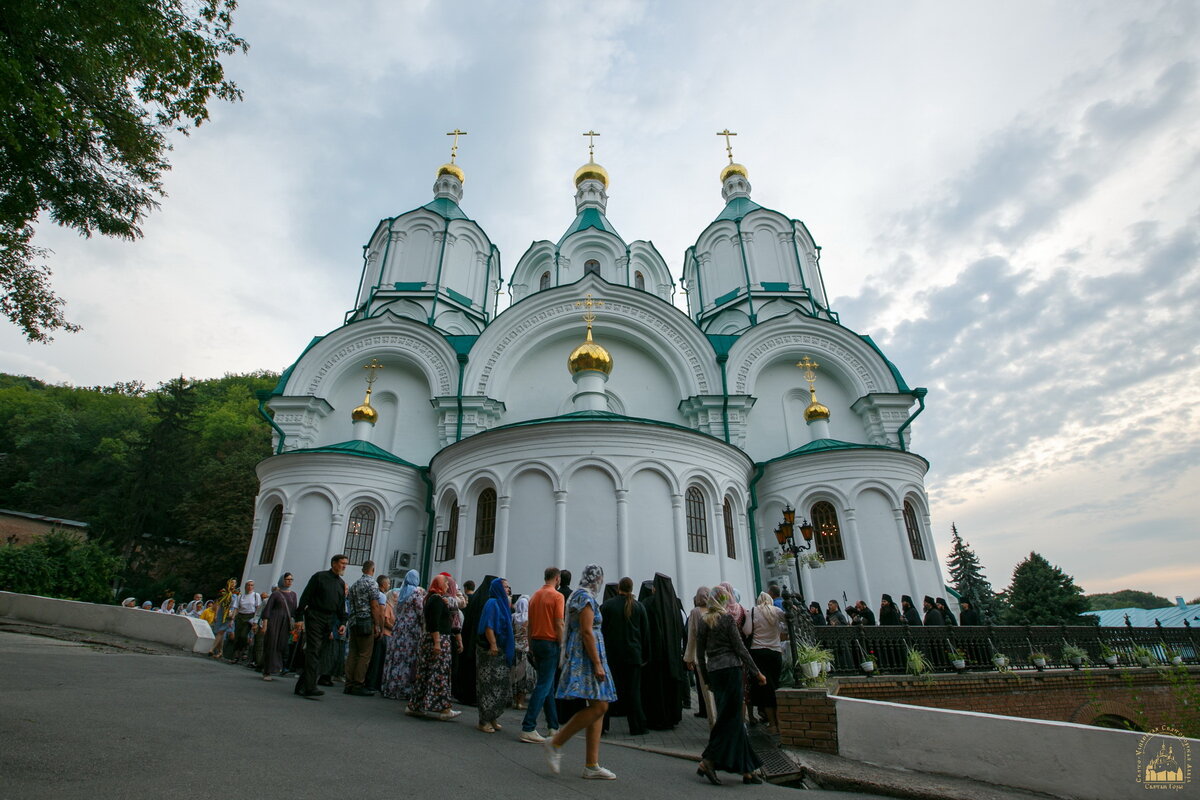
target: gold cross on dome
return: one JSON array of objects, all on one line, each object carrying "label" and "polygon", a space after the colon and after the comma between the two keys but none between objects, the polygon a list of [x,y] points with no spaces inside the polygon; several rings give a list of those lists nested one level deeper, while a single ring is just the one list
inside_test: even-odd
[{"label": "gold cross on dome", "polygon": [[727,154],[729,159],[730,165],[734,163],[731,144],[730,137],[738,135],[737,133],[730,131],[727,127],[722,131],[717,133],[716,135],[725,137]]},{"label": "gold cross on dome", "polygon": [[445,134],[448,136],[453,136],[454,138],[452,145],[450,159],[450,163],[454,165],[458,147],[458,138],[462,135],[468,135],[468,132],[460,130],[456,128],[452,131]]},{"label": "gold cross on dome", "polygon": [[581,307],[585,308],[585,312],[582,317],[587,324],[589,338],[591,332],[592,324],[596,318],[594,311],[594,307],[603,306],[604,302],[601,300],[594,300],[592,294],[587,293],[584,300],[575,302],[576,307]]},{"label": "gold cross on dome", "polygon": [[372,358],[370,362],[362,367],[370,372],[367,378],[368,394],[369,394],[372,388],[373,384],[377,379],[377,371],[385,368],[376,358]]},{"label": "gold cross on dome", "polygon": [[815,371],[820,367],[819,363],[812,361],[807,354],[796,366],[805,370],[804,378],[809,384],[810,391],[814,388],[814,384],[816,376]]},{"label": "gold cross on dome", "polygon": [[589,161],[594,161],[594,137],[599,136],[599,133],[590,129],[581,135],[589,137]]}]

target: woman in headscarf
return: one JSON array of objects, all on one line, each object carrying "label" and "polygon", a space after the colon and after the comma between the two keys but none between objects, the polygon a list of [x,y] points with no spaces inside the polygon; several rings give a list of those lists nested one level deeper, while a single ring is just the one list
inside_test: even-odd
[{"label": "woman in headscarf", "polygon": [[467,595],[467,602],[463,610],[462,635],[462,648],[457,664],[452,675],[452,694],[459,702],[470,705],[475,704],[477,695],[476,656],[477,626],[489,597],[488,588],[496,576],[487,575],[481,584],[483,590]]},{"label": "woman in headscarf", "polygon": [[222,658],[226,635],[234,630],[234,615],[232,607],[237,595],[237,578],[230,578],[220,592],[215,605],[214,618],[212,625],[215,636],[214,643],[210,652],[210,656],[217,659]]},{"label": "woman in headscarf", "polygon": [[778,733],[778,725],[776,692],[782,667],[782,643],[780,637],[780,624],[784,616],[783,611],[775,606],[770,595],[764,592],[759,594],[755,605],[750,611],[740,631],[748,638],[750,654],[759,672],[767,678],[765,684],[750,684],[750,705],[766,715],[769,733]]},{"label": "woman in headscarf", "polygon": [[489,585],[488,596],[476,629],[476,653],[478,730],[487,733],[493,733],[500,729],[499,717],[511,701],[510,671],[515,659],[515,641],[513,631],[512,609],[507,581],[503,578],[494,578]]},{"label": "woman in headscarf", "polygon": [[699,697],[699,710],[695,713],[695,717],[708,718],[711,726],[716,714],[711,713],[711,695],[701,675],[701,671],[696,669],[697,657],[697,626],[705,613],[710,592],[709,588],[705,586],[700,586],[695,593],[693,600],[693,608],[690,610],[686,624],[686,644],[684,654],[685,665],[689,671],[693,671],[697,680],[697,690]]},{"label": "woman in headscarf", "polygon": [[610,703],[616,699],[616,693],[607,662],[602,627],[603,619],[598,598],[604,579],[603,568],[591,563],[585,569],[567,604],[567,633],[562,670],[556,697],[581,699],[587,703],[585,708],[575,713],[557,733],[544,744],[550,768],[556,775],[560,772],[562,748],[578,731],[585,731],[585,765],[582,777],[586,779],[615,779],[615,774],[599,765],[599,748],[604,716]]},{"label": "woman in headscarf", "polygon": [[643,705],[648,728],[655,730],[669,730],[681,721],[683,700],[689,691],[683,659],[684,634],[683,611],[669,576],[658,573],[654,578],[652,595],[644,603],[648,614],[650,635],[647,662],[642,671],[642,691]]},{"label": "woman in headscarf", "polygon": [[260,661],[261,672],[264,681],[273,680],[272,675],[283,671],[291,633],[294,626],[293,618],[297,607],[297,596],[290,588],[293,582],[292,573],[285,573],[279,583],[279,588],[269,596],[261,611],[261,630],[259,634],[263,642],[263,656]]},{"label": "woman in headscarf", "polygon": [[437,575],[431,583],[423,604],[422,615],[425,632],[421,638],[415,678],[406,711],[407,715],[432,717],[445,721],[452,720],[462,713],[452,709],[450,696],[451,632],[451,613],[446,594],[450,583],[445,575]]},{"label": "woman in headscarf", "polygon": [[725,590],[728,597],[728,601],[726,605],[726,610],[732,617],[736,626],[740,628],[744,621],[747,612],[740,602],[740,593],[728,582],[722,582],[718,587]]},{"label": "woman in headscarf", "polygon": [[606,658],[612,671],[617,698],[605,716],[603,730],[607,732],[612,716],[626,716],[631,735],[644,735],[647,731],[641,696],[641,669],[645,662],[649,641],[649,622],[645,608],[633,598],[633,579],[624,576],[617,585],[617,594],[601,604],[602,632],[606,647]]},{"label": "woman in headscarf", "polygon": [[529,599],[527,595],[523,595],[515,601],[512,620],[515,645],[515,656],[510,677],[514,707],[518,709],[526,709],[525,700],[532,691],[536,683],[536,675],[528,660],[529,646],[528,624],[529,620]]},{"label": "woman in headscarf", "polygon": [[420,587],[420,578],[417,570],[409,570],[402,584],[395,594],[395,620],[385,653],[381,689],[382,696],[391,699],[408,699],[416,676],[417,659],[422,637],[422,616],[426,592]]},{"label": "woman in headscarf", "polygon": [[710,593],[707,608],[698,630],[697,650],[701,657],[698,663],[715,697],[717,714],[697,772],[714,784],[722,783],[716,774],[717,770],[743,775],[743,783],[761,783],[762,779],[755,774],[762,764],[750,744],[743,720],[743,667],[758,685],[765,685],[766,677],[760,672],[742,640],[740,632],[727,608],[731,595],[723,584]]}]

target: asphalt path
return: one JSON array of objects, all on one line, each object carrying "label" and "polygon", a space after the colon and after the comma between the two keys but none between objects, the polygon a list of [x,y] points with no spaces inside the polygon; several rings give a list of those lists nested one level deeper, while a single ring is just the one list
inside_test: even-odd
[{"label": "asphalt path", "polygon": [[237,800],[416,796],[452,800],[460,798],[619,798],[629,800],[738,794],[742,796],[845,799],[869,795],[801,790],[769,785],[745,786],[733,775],[719,788],[695,776],[695,763],[630,748],[602,745],[601,762],[619,776],[615,781],[582,780],[583,744],[581,736],[566,745],[561,775],[551,775],[540,746],[518,742],[519,725],[510,724],[491,736],[474,730],[474,709],[449,723],[405,717],[400,702],[343,695],[339,685],[317,701],[295,697],[291,680],[262,681],[253,671],[194,656],[132,654],[108,648],[0,631],[0,799],[77,798],[233,798]]}]

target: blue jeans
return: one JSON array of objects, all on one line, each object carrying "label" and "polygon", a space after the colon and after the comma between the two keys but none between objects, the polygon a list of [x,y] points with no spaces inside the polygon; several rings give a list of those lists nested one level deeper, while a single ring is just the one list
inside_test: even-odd
[{"label": "blue jeans", "polygon": [[559,729],[556,706],[552,693],[559,657],[560,647],[558,642],[535,639],[530,639],[529,658],[537,673],[536,685],[529,700],[527,709],[522,725],[522,731],[532,731],[536,729],[538,714],[544,707],[547,724],[550,729]]}]

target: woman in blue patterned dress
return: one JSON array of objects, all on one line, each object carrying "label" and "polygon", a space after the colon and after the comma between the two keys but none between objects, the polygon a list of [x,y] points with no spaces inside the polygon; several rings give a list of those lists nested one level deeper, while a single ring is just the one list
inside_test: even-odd
[{"label": "woman in blue patterned dress", "polygon": [[560,772],[563,745],[581,730],[586,731],[585,766],[581,777],[587,779],[615,779],[615,774],[599,765],[599,747],[604,717],[610,702],[617,699],[615,688],[608,671],[601,625],[602,620],[598,596],[604,581],[604,573],[600,566],[592,564],[586,567],[576,589],[567,602],[567,636],[565,648],[565,659],[559,679],[558,699],[585,699],[587,706],[573,715],[556,735],[544,744],[550,769],[556,774]]},{"label": "woman in blue patterned dress", "polygon": [[423,631],[423,614],[425,591],[420,586],[419,572],[410,569],[396,594],[395,611],[395,622],[392,634],[387,643],[384,663],[381,695],[389,699],[408,699],[416,677],[417,663]]}]

